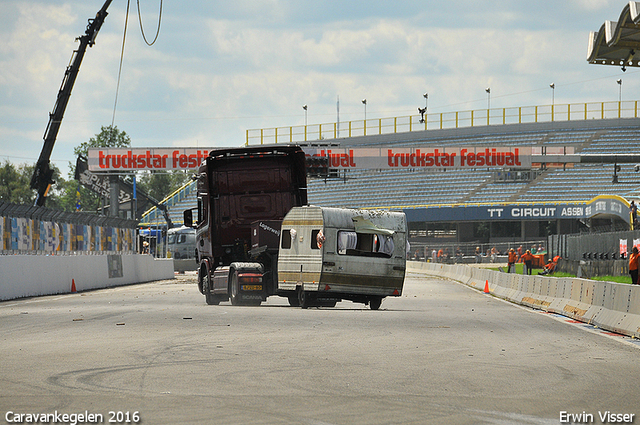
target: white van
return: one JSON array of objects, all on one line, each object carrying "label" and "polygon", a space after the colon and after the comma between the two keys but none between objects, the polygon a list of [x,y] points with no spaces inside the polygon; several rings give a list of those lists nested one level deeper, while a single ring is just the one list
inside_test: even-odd
[{"label": "white van", "polygon": [[331,306],[343,299],[369,304],[375,311],[380,307],[383,297],[398,296],[402,294],[406,265],[407,227],[404,213],[376,210],[344,209],[306,206],[293,208],[285,217],[282,224],[278,264],[278,291],[297,295],[299,305],[304,308],[313,305]]},{"label": "white van", "polygon": [[191,259],[195,258],[196,248],[195,233],[195,229],[183,226],[179,228],[172,228],[167,230],[167,257],[177,259]]}]

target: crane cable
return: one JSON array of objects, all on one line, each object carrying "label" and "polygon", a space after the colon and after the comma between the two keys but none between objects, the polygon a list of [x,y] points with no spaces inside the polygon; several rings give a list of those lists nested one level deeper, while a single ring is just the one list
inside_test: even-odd
[{"label": "crane cable", "polygon": [[[124,31],[121,52],[118,74],[115,98],[111,125],[113,128],[115,121],[116,110],[120,83],[125,47],[125,43],[126,39],[130,6],[130,0],[128,0],[125,17]],[[160,0],[160,4],[158,24],[156,34],[152,42],[150,44],[146,37],[143,26],[139,2],[139,0],[137,0],[138,15],[141,32],[145,42],[148,46],[152,46],[157,40],[159,35],[162,15],[163,0]]]},{"label": "crane cable", "polygon": [[115,98],[111,125],[112,129],[114,127],[116,111],[121,75],[124,54],[126,37],[128,24],[128,20],[130,4],[130,0],[128,0],[127,5],[125,17],[125,21],[123,39],[119,67],[117,82]]},{"label": "crane cable", "polygon": [[152,46],[156,42],[159,35],[161,23],[162,14],[163,0],[160,0],[160,4],[158,21],[156,35],[151,43],[148,42],[144,30],[143,25],[140,8],[140,0],[137,0],[137,5],[139,22],[142,35],[145,42],[148,46]]}]

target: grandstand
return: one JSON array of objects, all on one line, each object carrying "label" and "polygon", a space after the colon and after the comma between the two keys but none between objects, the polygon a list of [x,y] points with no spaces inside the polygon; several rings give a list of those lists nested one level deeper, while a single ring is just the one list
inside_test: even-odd
[{"label": "grandstand", "polygon": [[[431,170],[410,169],[384,170],[351,170],[341,171],[338,178],[319,179],[310,177],[308,184],[308,201],[315,205],[354,208],[379,208],[408,211],[425,210],[438,210],[443,215],[435,226],[430,223],[410,223],[410,228],[441,229],[432,233],[451,242],[472,242],[480,239],[472,227],[461,227],[460,221],[446,221],[451,209],[475,206],[538,205],[569,204],[582,205],[601,195],[613,195],[628,199],[635,198],[640,185],[640,174],[634,171],[634,164],[619,164],[617,183],[613,182],[614,164],[577,164],[535,166],[530,170],[509,170],[494,168]],[[620,118],[538,123],[513,124],[419,131],[347,138],[319,140],[311,144],[341,147],[427,147],[432,146],[471,147],[475,146],[572,147],[577,154],[632,154],[640,151],[640,118]],[[196,206],[192,184],[173,194],[168,202],[171,219],[178,224],[182,224],[182,210]],[[543,239],[547,236],[539,224],[520,223],[520,238],[510,237],[511,241]],[[588,220],[558,220],[552,232],[573,233],[590,225]],[[164,224],[162,218],[152,210],[143,217],[142,225]],[[619,227],[629,227],[623,221],[607,216],[603,224]],[[504,232],[492,230],[487,243],[504,239]],[[480,220],[472,219],[477,227]],[[421,242],[429,242],[428,238],[422,238]],[[452,232],[446,229],[458,229]]]},{"label": "grandstand", "polygon": [[[640,185],[640,175],[634,171],[634,164],[620,164],[621,170],[617,172],[618,183],[613,183],[614,164],[567,164],[566,167],[539,169],[529,173],[519,170],[509,171],[487,168],[473,170],[451,169],[445,171],[399,170],[368,170],[346,171],[341,180],[311,180],[309,184],[309,201],[314,204],[340,207],[405,208],[442,204],[460,204],[586,201],[603,194],[634,197]],[[410,134],[411,140],[404,141],[395,134],[391,142],[387,136],[378,136],[326,141],[343,146],[371,147],[392,144],[397,147],[426,146],[562,146],[573,147],[578,154],[619,154],[640,153],[640,118],[570,122],[479,127],[453,130],[436,130]]]},{"label": "grandstand", "polygon": [[[161,201],[161,204],[167,205],[167,211],[170,219],[175,226],[180,226],[184,223],[183,216],[183,211],[189,209],[197,207],[196,190],[196,181],[191,181],[180,188]],[[140,227],[165,227],[167,223],[162,213],[158,208],[154,207],[144,213],[140,221]]]}]

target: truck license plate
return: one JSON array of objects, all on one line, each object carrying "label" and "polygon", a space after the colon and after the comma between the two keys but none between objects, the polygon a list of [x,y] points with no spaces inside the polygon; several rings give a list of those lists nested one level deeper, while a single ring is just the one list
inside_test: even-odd
[{"label": "truck license plate", "polygon": [[241,290],[246,291],[261,291],[262,289],[262,285],[241,285]]}]

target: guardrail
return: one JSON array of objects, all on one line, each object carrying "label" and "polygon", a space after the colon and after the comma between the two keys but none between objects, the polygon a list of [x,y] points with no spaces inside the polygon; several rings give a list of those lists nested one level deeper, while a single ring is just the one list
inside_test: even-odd
[{"label": "guardrail", "polygon": [[343,137],[352,137],[389,134],[418,131],[494,125],[553,122],[558,121],[574,121],[594,119],[627,118],[638,118],[638,101],[606,102],[581,103],[487,109],[447,112],[436,114],[415,115],[342,122],[256,129],[246,130],[246,145],[272,143],[300,143],[325,139],[335,139]]},{"label": "guardrail", "polygon": [[0,255],[30,254],[55,255],[68,255],[87,254],[98,255],[108,253],[134,253],[136,249],[136,221],[102,216],[86,213],[72,213],[34,206],[13,204],[0,201]]},{"label": "guardrail", "polygon": [[149,255],[119,254],[57,256],[51,255],[0,255],[0,301],[28,297],[78,292],[174,278],[173,259],[155,259]]},{"label": "guardrail", "polygon": [[406,269],[446,277],[482,291],[486,289],[493,295],[521,305],[566,316],[576,320],[595,325],[603,329],[634,337],[640,337],[640,286],[575,278],[558,278],[535,275],[521,275],[513,273],[505,273],[473,267],[417,262],[409,261]]}]

